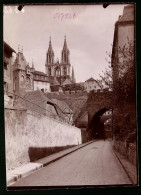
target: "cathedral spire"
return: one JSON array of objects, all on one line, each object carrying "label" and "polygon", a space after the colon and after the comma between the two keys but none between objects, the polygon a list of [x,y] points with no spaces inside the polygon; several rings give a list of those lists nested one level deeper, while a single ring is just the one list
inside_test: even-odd
[{"label": "cathedral spire", "polygon": [[67,47],[66,34],[64,38],[64,43],[62,53],[62,59],[61,57],[62,63],[66,63],[69,64],[69,53],[70,55],[68,47]]},{"label": "cathedral spire", "polygon": [[50,35],[49,39],[49,43],[48,52],[53,53],[54,53],[52,48],[51,37]]},{"label": "cathedral spire", "polygon": [[73,65],[72,68],[72,82],[75,83],[76,81],[75,82],[74,70]]},{"label": "cathedral spire", "polygon": [[68,50],[67,46],[66,35],[64,37],[64,43],[63,50]]},{"label": "cathedral spire", "polygon": [[46,64],[47,65],[53,65],[54,61],[54,52],[52,48],[51,37],[50,35],[49,40],[49,45],[47,53]]}]

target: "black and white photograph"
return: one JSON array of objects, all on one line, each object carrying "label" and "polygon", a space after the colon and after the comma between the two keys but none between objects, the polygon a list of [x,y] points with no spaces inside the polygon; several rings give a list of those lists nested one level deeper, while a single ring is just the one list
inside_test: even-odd
[{"label": "black and white photograph", "polygon": [[12,190],[18,189],[55,188],[79,187],[134,186],[138,186],[138,150],[136,94],[136,51],[135,49],[136,41],[135,33],[136,23],[135,13],[136,3],[118,3],[114,4],[96,3],[94,4],[26,4],[22,5],[10,4],[3,5],[3,57],[4,101],[5,137],[5,147],[6,181],[7,189]]}]

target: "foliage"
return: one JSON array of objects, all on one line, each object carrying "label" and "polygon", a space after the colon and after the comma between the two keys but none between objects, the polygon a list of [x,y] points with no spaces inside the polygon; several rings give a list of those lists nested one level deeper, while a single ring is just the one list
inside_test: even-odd
[{"label": "foliage", "polygon": [[84,86],[79,84],[75,84],[77,83],[73,84],[69,84],[64,86],[64,91],[75,91],[79,90],[83,91],[84,90]]},{"label": "foliage", "polygon": [[134,42],[130,40],[127,37],[127,44],[126,44],[122,47],[117,48],[116,52],[116,56],[112,56],[112,55],[107,53],[110,60],[108,60],[106,59],[108,63],[108,66],[103,73],[103,75],[100,75],[101,79],[101,82],[103,86],[103,88],[108,88],[108,89],[113,91],[113,103],[121,102],[122,101],[131,102],[135,101],[136,88],[135,69],[134,49]]},{"label": "foliage", "polygon": [[113,106],[112,104],[113,110],[113,121],[114,133],[116,140],[120,140],[124,141],[129,134],[135,130],[136,126],[136,118],[135,113],[136,113],[135,109],[136,103],[136,84],[135,65],[134,44],[135,43],[127,38],[127,43],[122,47],[116,48],[113,55],[109,54],[108,53],[108,58],[111,60],[107,60],[108,64],[108,68],[102,73],[105,73],[101,77],[101,81],[103,84],[103,88],[107,88],[112,91],[113,95]]}]

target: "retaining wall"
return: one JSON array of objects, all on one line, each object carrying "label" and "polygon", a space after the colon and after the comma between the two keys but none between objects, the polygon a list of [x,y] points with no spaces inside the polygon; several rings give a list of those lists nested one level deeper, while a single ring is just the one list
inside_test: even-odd
[{"label": "retaining wall", "polygon": [[[19,109],[5,109],[5,127],[6,149],[6,161],[7,169],[10,169],[18,166],[22,164],[28,163],[31,159],[30,158],[31,148],[38,149],[41,151],[42,148],[47,150],[47,148],[61,148],[69,147],[80,144],[82,143],[81,136],[81,130],[77,128],[50,118],[36,113],[27,111],[23,109],[17,110]],[[35,160],[39,158],[36,154],[37,154],[35,149],[34,151],[36,156]],[[47,153],[45,154],[44,152],[43,156],[47,155]]]},{"label": "retaining wall", "polygon": [[136,144],[130,143],[128,147],[127,147],[125,143],[121,141],[115,141],[113,146],[115,150],[123,155],[128,158],[130,162],[132,162],[135,166],[137,162],[137,157]]}]

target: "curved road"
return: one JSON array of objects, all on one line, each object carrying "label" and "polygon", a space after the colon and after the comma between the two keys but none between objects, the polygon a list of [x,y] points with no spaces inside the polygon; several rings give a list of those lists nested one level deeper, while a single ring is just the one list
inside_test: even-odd
[{"label": "curved road", "polygon": [[131,184],[131,183],[122,167],[112,150],[112,146],[110,141],[105,141],[102,140],[91,143],[93,144],[88,145],[83,148],[76,151],[49,165],[39,170],[15,183],[13,186],[54,186],[87,185],[106,185],[127,184]]}]

